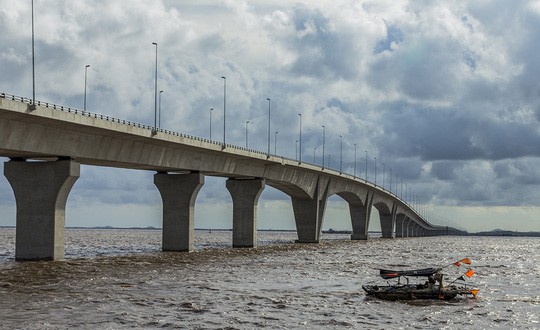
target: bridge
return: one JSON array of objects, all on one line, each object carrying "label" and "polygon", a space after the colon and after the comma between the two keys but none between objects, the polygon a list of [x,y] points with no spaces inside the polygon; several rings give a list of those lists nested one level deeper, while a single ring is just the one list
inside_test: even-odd
[{"label": "bridge", "polygon": [[16,260],[50,260],[63,259],[64,252],[65,208],[69,192],[79,176],[81,164],[99,166],[155,171],[154,182],[161,194],[163,205],[163,226],[162,251],[191,251],[194,247],[194,211],[195,199],[207,176],[227,177],[226,186],[232,197],[233,205],[233,247],[255,247],[257,242],[256,209],[259,197],[265,186],[269,185],[285,193],[291,198],[299,243],[319,243],[327,199],[334,194],[341,196],[349,205],[353,240],[364,240],[368,238],[368,227],[373,206],[378,210],[383,238],[462,234],[460,230],[431,224],[407,202],[395,194],[375,184],[348,174],[296,160],[153,127],[61,106],[40,102],[33,105],[31,99],[0,93],[0,156],[10,158],[4,165],[4,173],[13,189],[16,202]]}]

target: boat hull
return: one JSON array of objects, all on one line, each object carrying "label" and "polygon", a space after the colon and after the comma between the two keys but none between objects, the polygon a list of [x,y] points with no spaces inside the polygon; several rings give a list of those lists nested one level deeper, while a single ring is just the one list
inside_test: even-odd
[{"label": "boat hull", "polygon": [[470,292],[454,286],[450,286],[439,290],[438,286],[432,287],[426,287],[415,285],[392,285],[388,286],[364,285],[362,287],[368,296],[372,296],[380,299],[396,301],[397,300],[417,300],[421,299],[428,300],[451,300],[455,298],[459,295],[464,295]]}]

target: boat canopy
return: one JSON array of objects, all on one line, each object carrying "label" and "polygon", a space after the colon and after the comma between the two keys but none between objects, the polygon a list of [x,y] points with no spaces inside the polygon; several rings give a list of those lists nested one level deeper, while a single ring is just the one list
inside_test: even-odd
[{"label": "boat canopy", "polygon": [[380,269],[380,276],[384,279],[389,279],[396,278],[401,276],[408,277],[406,276],[421,277],[426,277],[431,276],[441,270],[440,268],[423,268],[425,269],[405,270],[392,270]]}]

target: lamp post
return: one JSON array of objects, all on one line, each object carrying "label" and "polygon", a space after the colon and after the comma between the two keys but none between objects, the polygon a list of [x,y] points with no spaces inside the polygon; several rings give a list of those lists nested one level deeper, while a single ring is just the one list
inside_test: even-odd
[{"label": "lamp post", "polygon": [[325,163],[325,127],[326,126],[322,125],[323,130],[323,134],[322,149],[322,169],[324,169]]},{"label": "lamp post", "polygon": [[224,84],[223,103],[223,144],[222,149],[224,149],[226,145],[226,77],[224,76],[220,77],[224,80]]},{"label": "lamp post", "polygon": [[277,139],[278,131],[276,131],[275,134],[274,149],[274,154],[277,155]]},{"label": "lamp post", "polygon": [[248,128],[249,120],[245,122],[245,138],[246,150],[248,147]]},{"label": "lamp post", "polygon": [[353,175],[356,179],[356,175],[357,159],[357,145],[355,142],[354,144],[355,149],[354,154],[354,164]]},{"label": "lamp post", "polygon": [[271,116],[270,118],[271,101],[270,98],[267,97],[268,105],[268,144],[267,155],[269,158],[270,154],[270,120]]},{"label": "lamp post", "polygon": [[212,140],[212,112],[214,109],[215,108],[210,108],[209,111],[209,140]]},{"label": "lamp post", "polygon": [[33,96],[32,101],[32,105],[34,108],[36,103],[35,96],[35,50],[34,43],[35,45],[34,30],[34,1],[32,0],[31,5],[31,15],[32,35],[32,90]]},{"label": "lamp post", "polygon": [[162,100],[162,96],[163,90],[159,91],[159,106],[158,123],[158,127],[161,128],[161,111],[162,107],[161,106]]},{"label": "lamp post", "polygon": [[407,183],[405,183],[405,200],[407,203],[408,205],[409,203],[409,192],[410,190]]},{"label": "lamp post", "polygon": [[298,162],[298,140],[296,140],[295,143],[296,143],[295,146],[295,158]]},{"label": "lamp post", "polygon": [[340,171],[339,171],[341,175],[342,171],[342,166],[343,162],[342,158],[343,154],[343,140],[342,135],[339,135],[340,139]]},{"label": "lamp post", "polygon": [[155,45],[155,112],[154,129],[154,133],[156,132],[157,128],[157,83],[157,77],[158,71],[157,73],[158,61],[158,45],[155,41],[151,44]]},{"label": "lamp post", "polygon": [[85,68],[85,77],[84,94],[84,100],[83,109],[84,113],[86,111],[87,99],[87,71],[90,66],[91,65],[86,65]]},{"label": "lamp post", "polygon": [[389,185],[389,190],[391,194],[392,192],[392,170],[390,167],[389,172],[389,180],[390,178],[389,182],[390,180]]},{"label": "lamp post", "polygon": [[328,168],[331,168],[330,160],[331,156],[331,154],[328,155],[328,160],[327,164]]},{"label": "lamp post", "polygon": [[303,162],[302,161],[302,114],[299,113],[299,149],[299,163]]},{"label": "lamp post", "polygon": [[365,179],[367,183],[368,180],[368,153],[366,149],[365,153],[366,157],[365,162]]},{"label": "lamp post", "polygon": [[374,183],[376,187],[377,184],[377,157],[374,157],[374,166],[375,164],[374,171]]},{"label": "lamp post", "polygon": [[382,164],[383,168],[383,172],[382,185],[383,191],[385,188],[385,163],[383,162]]},{"label": "lamp post", "polygon": [[395,180],[396,178],[395,187],[396,193],[394,194],[398,195],[399,190],[398,189],[398,183],[399,185],[398,179],[398,175],[399,174],[395,173]]}]

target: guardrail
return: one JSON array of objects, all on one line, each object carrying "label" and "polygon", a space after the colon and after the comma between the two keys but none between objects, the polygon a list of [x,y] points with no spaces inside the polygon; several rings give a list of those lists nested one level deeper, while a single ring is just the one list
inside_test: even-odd
[{"label": "guardrail", "polygon": [[[216,145],[223,146],[223,143],[213,140],[198,137],[186,134],[158,128],[148,125],[137,123],[105,115],[90,112],[74,108],[58,105],[52,103],[36,100],[36,105],[61,111],[103,120],[110,121],[116,123],[135,127],[149,130],[153,132],[158,132],[169,135],[176,136],[202,142],[209,143]],[[326,169],[331,170],[340,175],[344,174],[351,177],[356,180],[361,180],[370,185],[376,188],[381,189],[407,206],[414,212],[423,219],[423,217],[404,199],[391,191],[370,181],[360,178],[344,172],[340,172],[327,166]],[[277,157],[286,160],[300,163],[299,160],[277,155],[264,153],[258,150],[251,149],[229,144],[225,144],[225,147],[238,150],[259,154],[259,155]],[[32,99],[1,92],[0,93],[0,98],[8,99],[32,105]],[[303,163],[319,167],[321,166],[319,165],[307,162],[303,162]],[[424,219],[428,224],[427,220]]]}]

